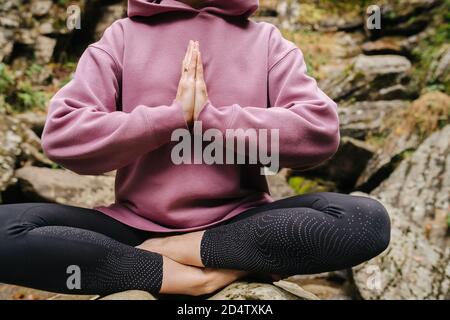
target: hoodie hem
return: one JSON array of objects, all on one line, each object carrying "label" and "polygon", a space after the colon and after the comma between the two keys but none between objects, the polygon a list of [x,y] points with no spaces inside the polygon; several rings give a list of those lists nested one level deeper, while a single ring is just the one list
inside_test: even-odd
[{"label": "hoodie hem", "polygon": [[97,206],[92,208],[124,224],[137,229],[150,232],[164,233],[179,232],[189,232],[205,230],[209,228],[213,227],[241,214],[248,210],[273,202],[273,199],[268,192],[259,192],[253,195],[253,201],[249,201],[242,203],[236,208],[216,221],[206,224],[193,227],[181,228],[159,225],[159,224],[141,216],[136,213],[124,204],[116,203],[106,206]]}]

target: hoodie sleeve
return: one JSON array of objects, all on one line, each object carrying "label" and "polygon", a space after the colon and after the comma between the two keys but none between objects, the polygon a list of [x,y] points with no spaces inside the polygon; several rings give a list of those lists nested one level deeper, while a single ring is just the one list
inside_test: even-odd
[{"label": "hoodie sleeve", "polygon": [[116,110],[120,92],[121,71],[111,53],[107,52],[101,43],[87,48],[80,59],[73,79],[56,94],[50,102],[47,118],[42,137],[42,146],[45,153],[51,160],[79,174],[100,174],[118,169],[130,163],[139,157],[169,142],[172,131],[178,128],[188,128],[183,116],[182,108],[175,100],[169,105],[154,106],[138,105],[129,113]]},{"label": "hoodie sleeve", "polygon": [[[307,71],[302,52],[292,43],[282,38],[280,32],[275,30],[275,40],[272,40],[272,47],[269,51],[268,88],[270,107],[264,108],[253,106],[241,106],[237,104],[230,106],[213,106],[209,100],[198,117],[204,129],[215,128],[225,134],[227,129],[279,129],[279,162],[282,167],[299,168],[306,168],[314,166],[331,157],[336,151],[340,141],[337,105],[319,89],[315,80],[307,75]],[[241,139],[248,139],[244,135]]]}]

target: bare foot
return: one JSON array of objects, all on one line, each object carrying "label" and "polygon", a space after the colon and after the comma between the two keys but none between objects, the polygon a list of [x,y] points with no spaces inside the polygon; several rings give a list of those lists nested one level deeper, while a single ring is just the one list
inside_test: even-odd
[{"label": "bare foot", "polygon": [[159,238],[160,237],[156,238],[152,238],[145,241],[141,244],[138,246],[136,246],[136,248],[161,254],[162,255],[167,256],[164,251],[166,241],[167,237],[163,237]]},{"label": "bare foot", "polygon": [[[199,267],[204,268],[200,255],[200,243],[204,232],[194,232],[175,236],[152,238],[147,240],[136,248],[158,253],[175,261],[183,265]],[[278,281],[286,277],[278,274],[258,273],[251,273],[240,271],[242,276],[249,275],[266,282]]]},{"label": "bare foot", "polygon": [[152,238],[147,240],[135,248],[137,248],[158,253],[182,264],[200,267],[204,267],[204,266],[201,260],[200,251],[200,244],[204,231],[199,231],[175,236]]},{"label": "bare foot", "polygon": [[182,294],[196,296],[204,295],[212,293],[245,276],[248,272],[234,270],[222,269],[201,268],[183,265],[168,258],[163,255],[163,281],[160,293],[163,294]]}]

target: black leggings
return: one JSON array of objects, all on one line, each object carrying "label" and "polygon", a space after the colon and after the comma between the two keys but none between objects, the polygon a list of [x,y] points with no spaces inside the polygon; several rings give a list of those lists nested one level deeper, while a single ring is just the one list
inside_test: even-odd
[{"label": "black leggings", "polygon": [[[105,294],[134,289],[158,293],[161,287],[163,262],[162,255],[134,248],[147,239],[158,235],[127,226],[95,210],[57,204],[38,203],[0,205],[0,282],[18,285],[56,292],[78,294]],[[287,275],[317,273],[345,269],[361,263],[377,255],[387,248],[390,238],[390,220],[384,207],[374,199],[332,193],[317,193],[288,198],[249,210],[222,224],[206,230],[201,242],[201,260],[206,267],[236,269],[257,272]],[[75,273],[70,266],[76,266],[80,272],[81,288],[68,287],[68,278]]]}]

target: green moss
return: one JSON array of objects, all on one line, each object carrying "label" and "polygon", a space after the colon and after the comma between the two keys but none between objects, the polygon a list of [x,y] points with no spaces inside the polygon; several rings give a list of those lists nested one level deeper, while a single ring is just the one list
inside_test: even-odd
[{"label": "green moss", "polygon": [[370,133],[366,139],[366,143],[377,148],[380,148],[385,144],[386,140],[387,137],[385,133],[381,133],[377,132],[379,133]]},{"label": "green moss", "polygon": [[51,165],[51,169],[62,169],[64,168],[60,165],[56,163],[52,163]]},{"label": "green moss", "polygon": [[49,97],[47,93],[36,89],[27,81],[21,82],[18,85],[15,99],[17,103],[15,104],[18,111],[22,111],[29,110],[35,108],[41,109],[45,108],[46,104],[49,99]]},{"label": "green moss", "polygon": [[5,64],[0,63],[0,94],[8,94],[12,88],[14,84],[14,79],[12,74],[8,68]]},{"label": "green moss", "polygon": [[36,65],[31,66],[26,70],[24,78],[16,78],[7,65],[0,63],[0,108],[5,109],[10,112],[21,112],[35,108],[40,109],[44,109],[49,99],[49,94],[41,89],[33,86],[32,81],[39,72],[42,71],[40,66]]},{"label": "green moss", "polygon": [[446,0],[443,4],[440,10],[446,13],[441,17],[442,21],[436,26],[434,34],[421,41],[412,52],[415,60],[417,61],[413,74],[413,78],[418,82],[419,87],[425,87],[425,91],[442,91],[450,95],[450,82],[440,83],[437,79],[429,79],[428,77],[429,73],[433,66],[439,58],[439,56],[444,45],[450,43],[450,0]]},{"label": "green moss", "polygon": [[326,0],[320,1],[310,0],[302,1],[302,9],[300,13],[299,21],[301,24],[312,25],[319,23],[332,16],[341,18],[350,17],[360,17],[369,5],[374,4],[373,1],[363,0],[352,0],[342,1]]},{"label": "green moss", "polygon": [[330,191],[332,188],[329,183],[325,182],[320,179],[312,179],[314,180],[307,179],[303,177],[297,176],[289,178],[289,184],[294,191],[299,195],[304,194],[315,192],[323,192]]},{"label": "green moss", "polygon": [[70,2],[70,0],[59,0],[57,1],[58,5],[66,7],[64,6],[67,6]]}]

